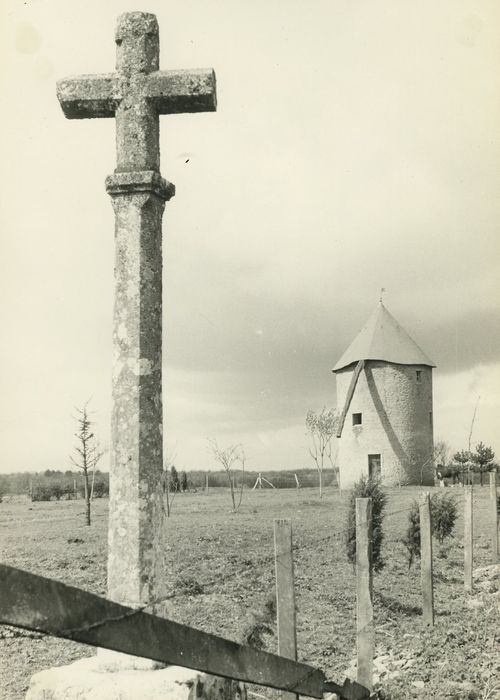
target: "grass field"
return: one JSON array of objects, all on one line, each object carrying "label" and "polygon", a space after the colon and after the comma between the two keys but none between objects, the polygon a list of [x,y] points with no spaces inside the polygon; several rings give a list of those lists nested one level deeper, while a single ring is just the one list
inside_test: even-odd
[{"label": "grass field", "polygon": [[[273,517],[288,517],[293,519],[299,660],[321,667],[332,680],[342,681],[355,653],[355,594],[353,569],[345,560],[342,537],[348,497],[328,488],[321,502],[314,489],[245,492],[241,510],[231,515],[228,491],[212,489],[210,493],[177,495],[168,525],[165,550],[168,561],[167,588],[176,595],[166,603],[165,614],[170,618],[238,641],[253,614],[260,611],[274,588]],[[418,565],[408,572],[404,547],[399,541],[406,527],[408,507],[419,489],[388,490],[387,516],[384,524],[386,568],[374,578],[377,666],[386,697],[398,699],[411,698],[500,698],[500,679],[498,595],[495,582],[477,588],[472,596],[463,592],[463,490],[446,489],[458,499],[460,514],[453,539],[434,550],[436,626],[427,631],[422,624]],[[0,504],[1,562],[42,574],[99,594],[105,594],[107,500],[96,500],[93,505],[93,525],[85,527],[83,501],[32,503],[27,500],[12,499]],[[94,653],[93,648],[0,626],[0,693],[3,700],[17,700],[23,697],[32,673]],[[488,519],[488,489],[474,489],[475,568],[491,565],[491,540]],[[267,650],[276,651],[276,636],[266,637]]]}]

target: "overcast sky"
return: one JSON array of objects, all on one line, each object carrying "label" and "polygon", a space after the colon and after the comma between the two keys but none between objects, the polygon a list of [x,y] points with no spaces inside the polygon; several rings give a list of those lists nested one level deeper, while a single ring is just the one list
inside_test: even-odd
[{"label": "overcast sky", "polygon": [[304,421],[307,410],[335,406],[334,364],[369,316],[384,286],[386,307],[438,366],[434,373],[435,435],[465,449],[474,407],[480,395],[473,437],[492,445],[500,457],[500,82],[500,5],[497,0],[214,0],[163,2],[74,0],[2,1],[0,18],[2,121],[0,295],[1,320],[0,471],[66,469],[73,441],[72,413],[90,397],[101,442],[109,444],[113,283],[113,212],[103,179],[115,169],[114,120],[65,120],[56,98],[54,81],[68,75],[114,71],[116,15],[129,10],[154,11],[160,24],[161,68],[216,68],[218,113],[161,117],[161,171],[178,189],[164,214],[164,399],[166,443],[181,468],[214,468],[205,440],[215,436],[221,445],[243,442],[251,469],[309,467]]}]

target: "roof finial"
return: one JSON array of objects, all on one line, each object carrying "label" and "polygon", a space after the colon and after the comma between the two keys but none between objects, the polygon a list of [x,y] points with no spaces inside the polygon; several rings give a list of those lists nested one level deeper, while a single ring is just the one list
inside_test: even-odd
[{"label": "roof finial", "polygon": [[380,297],[379,299],[380,303],[383,303],[383,295],[386,291],[386,290],[383,286],[380,291]]}]

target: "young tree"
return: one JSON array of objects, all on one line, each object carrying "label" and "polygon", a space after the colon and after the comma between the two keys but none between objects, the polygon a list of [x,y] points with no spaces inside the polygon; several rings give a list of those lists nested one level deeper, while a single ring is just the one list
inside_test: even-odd
[{"label": "young tree", "polygon": [[413,500],[409,509],[407,530],[401,541],[407,551],[408,565],[408,569],[410,569],[416,557],[420,557],[420,518],[419,503],[415,500]]},{"label": "young tree", "polygon": [[180,482],[177,470],[174,464],[172,462],[167,468],[167,470],[170,469],[169,488],[170,492],[177,493],[180,491]]},{"label": "young tree", "polygon": [[452,536],[458,514],[456,501],[450,494],[438,493],[434,493],[431,498],[431,515],[432,533],[437,539],[441,546],[445,539]]},{"label": "young tree", "polygon": [[84,493],[86,509],[86,523],[89,527],[91,523],[91,504],[89,482],[89,472],[95,470],[97,464],[104,453],[100,448],[92,429],[93,423],[89,417],[88,402],[86,402],[82,409],[76,409],[78,414],[75,418],[77,422],[78,428],[75,437],[77,440],[77,444],[74,449],[76,456],[70,456],[71,463],[83,472],[84,484]]},{"label": "young tree", "polygon": [[480,472],[480,485],[483,486],[483,473],[491,469],[495,454],[491,447],[487,446],[480,442],[476,447],[476,452],[471,455],[472,459],[476,466],[476,470]]},{"label": "young tree", "polygon": [[174,464],[175,454],[167,452],[165,458],[164,470],[162,476],[162,485],[165,498],[166,511],[167,519],[170,515],[175,497],[179,490],[179,479],[177,471]]},{"label": "young tree", "polygon": [[334,438],[337,424],[337,415],[332,409],[328,410],[325,407],[320,413],[316,413],[312,410],[308,411],[306,418],[306,427],[311,440],[311,445],[309,448],[309,452],[315,463],[318,471],[319,485],[319,494],[321,499],[323,494],[323,471],[326,459],[334,469],[332,458],[332,439]]},{"label": "young tree", "polygon": [[371,538],[371,564],[374,572],[379,572],[385,565],[382,553],[382,545],[384,537],[382,526],[387,497],[381,488],[380,482],[376,479],[369,478],[362,476],[360,480],[354,485],[350,495],[347,514],[344,541],[347,558],[354,568],[356,561],[356,499],[371,497],[372,501]]},{"label": "young tree", "polygon": [[[231,445],[224,449],[219,447],[215,439],[208,440],[212,454],[215,460],[221,465],[225,472],[229,484],[232,503],[232,512],[235,513],[241,505],[243,493],[243,478],[245,467],[246,458],[242,445],[238,444]],[[239,493],[239,499],[236,503],[236,499],[234,477],[234,469],[240,464],[242,476]]]},{"label": "young tree", "polygon": [[185,471],[181,471],[180,484],[180,488],[181,492],[185,493],[188,489],[188,484],[187,475]]},{"label": "young tree", "polygon": [[[434,493],[431,497],[431,522],[432,534],[442,546],[445,539],[452,536],[458,514],[455,500],[451,495],[438,493]],[[413,499],[408,517],[407,531],[401,541],[407,550],[408,564],[410,570],[415,558],[420,558],[421,549],[420,532],[420,514],[419,503]]]},{"label": "young tree", "polygon": [[456,453],[453,457],[453,461],[457,464],[462,475],[462,483],[466,483],[465,474],[467,471],[467,482],[470,483],[470,470],[472,463],[471,453],[466,450],[462,450]]}]

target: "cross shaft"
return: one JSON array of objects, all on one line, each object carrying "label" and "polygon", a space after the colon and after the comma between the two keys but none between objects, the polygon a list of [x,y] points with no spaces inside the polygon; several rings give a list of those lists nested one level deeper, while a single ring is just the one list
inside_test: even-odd
[{"label": "cross shaft", "polygon": [[61,80],[57,86],[57,94],[65,115],[70,119],[112,117],[116,118],[116,142],[117,160],[115,172],[106,179],[106,189],[111,196],[115,214],[115,290],[113,332],[112,418],[110,460],[110,493],[108,539],[108,596],[115,601],[131,605],[146,604],[161,597],[163,576],[162,441],[163,424],[162,407],[162,218],[165,202],[174,194],[174,187],[160,176],[159,115],[186,112],[212,111],[216,110],[215,77],[212,69],[159,71],[159,34],[156,16],[136,11],[119,16],[115,37],[117,48],[116,72],[111,74],[87,75]]}]

